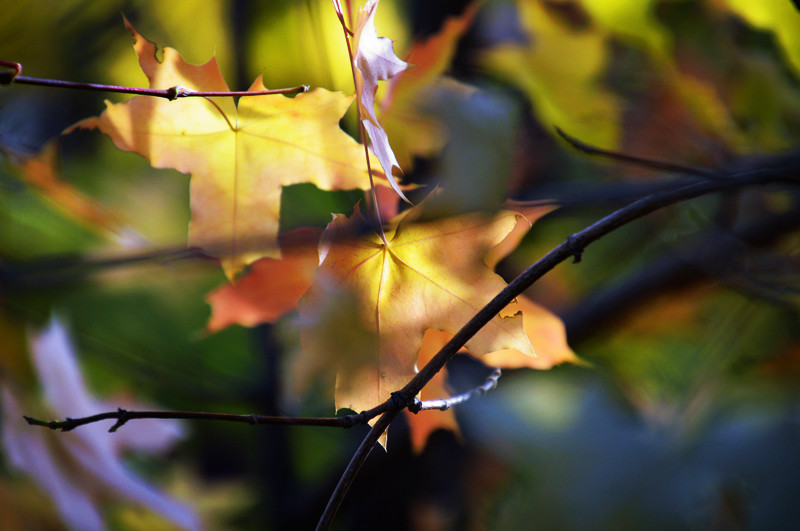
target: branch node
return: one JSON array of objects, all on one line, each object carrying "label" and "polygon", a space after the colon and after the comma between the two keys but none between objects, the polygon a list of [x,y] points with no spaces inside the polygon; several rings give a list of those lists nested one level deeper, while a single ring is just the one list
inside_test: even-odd
[{"label": "branch node", "polygon": [[393,408],[396,409],[401,410],[406,408],[410,409],[413,405],[416,397],[409,398],[408,395],[402,391],[396,391],[391,393],[390,401]]},{"label": "branch node", "polygon": [[573,265],[582,262],[582,256],[585,250],[583,246],[579,245],[578,240],[577,234],[572,234],[567,238],[566,242],[567,248],[573,256]]},{"label": "branch node", "polygon": [[346,427],[350,428],[350,427],[361,424],[366,424],[368,421],[368,411],[364,410],[357,414],[350,417],[350,421]]},{"label": "branch node", "polygon": [[184,97],[196,91],[190,88],[181,85],[177,85],[167,89],[166,96],[168,100],[172,101],[180,97]]},{"label": "branch node", "polygon": [[422,409],[423,404],[421,400],[417,397],[414,397],[411,403],[407,406],[409,411],[414,414],[418,414]]},{"label": "branch node", "polygon": [[115,432],[121,427],[129,420],[130,420],[130,416],[128,411],[122,408],[118,408],[117,412],[119,416],[117,422],[108,430],[110,434],[111,433]]},{"label": "branch node", "polygon": [[252,426],[258,424],[258,420],[255,414],[249,414],[247,418],[248,423]]}]

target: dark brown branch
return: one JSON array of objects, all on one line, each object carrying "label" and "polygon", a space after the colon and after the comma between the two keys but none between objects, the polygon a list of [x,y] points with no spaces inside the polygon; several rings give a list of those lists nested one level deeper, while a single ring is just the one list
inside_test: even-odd
[{"label": "dark brown branch", "polygon": [[329,528],[342,502],[354,480],[375,445],[391,423],[399,414],[403,408],[397,407],[383,414],[374,425],[362,441],[347,466],[328,502],[316,528],[317,531],[325,531]]},{"label": "dark brown branch", "polygon": [[413,412],[428,410],[438,410],[443,411],[464,403],[472,399],[480,397],[496,387],[499,379],[502,373],[500,368],[494,368],[493,372],[489,375],[483,384],[466,392],[444,399],[422,401],[418,407],[408,408]]},{"label": "dark brown branch", "polygon": [[65,255],[41,258],[20,263],[8,262],[0,264],[0,294],[4,293],[33,288],[49,287],[80,279],[97,271],[150,262],[150,263],[163,265],[186,260],[198,260],[213,261],[217,260],[204,250],[196,247],[175,247],[173,248],[162,248],[117,256],[107,256],[109,257]]},{"label": "dark brown branch", "polygon": [[0,76],[0,84],[6,85],[15,84],[24,84],[50,87],[140,95],[164,98],[170,100],[188,97],[229,97],[286,94],[297,94],[306,92],[310,89],[309,85],[278,89],[259,91],[199,91],[186,87],[178,85],[165,89],[142,88],[91,83],[75,82],[42,78],[37,78],[20,75],[22,71],[22,64],[8,61],[0,61],[0,66],[12,68],[12,72],[3,72]]},{"label": "dark brown branch", "polygon": [[720,274],[724,274],[724,270],[750,249],[762,248],[772,244],[780,238],[800,228],[800,205],[786,212],[765,216],[758,220],[720,236],[720,230],[710,230],[703,236],[698,237],[693,243],[671,254],[663,256],[644,266],[641,272],[628,276],[615,284],[594,292],[582,300],[562,316],[570,344],[574,346],[589,338],[599,330],[607,330],[609,325],[622,320],[640,305],[669,290],[691,287],[705,281],[725,281],[715,275],[717,267],[721,268]]},{"label": "dark brown branch", "polygon": [[588,245],[626,224],[661,208],[706,194],[747,186],[777,183],[800,184],[800,152],[784,159],[785,164],[778,167],[769,167],[762,170],[752,170],[737,174],[719,174],[718,178],[690,184],[680,188],[648,196],[616,211],[583,230],[570,236],[566,240],[524,271],[472,318],[430,361],[400,392],[407,397],[415,397],[432,377],[457,353],[459,349],[508,304],[554,267],[569,258],[579,256]]},{"label": "dark brown branch", "polygon": [[66,432],[82,426],[106,420],[114,419],[118,421],[108,430],[114,432],[130,420],[141,419],[161,419],[206,420],[244,423],[252,425],[293,425],[331,427],[350,428],[356,425],[363,424],[390,409],[392,404],[388,402],[364,412],[336,417],[298,417],[254,415],[201,412],[175,411],[132,411],[120,408],[112,412],[105,412],[90,416],[78,418],[67,418],[62,421],[45,421],[26,416],[24,418],[28,424]]},{"label": "dark brown branch", "polygon": [[574,148],[590,155],[603,157],[618,161],[636,165],[642,167],[673,173],[679,173],[701,177],[709,179],[715,179],[720,177],[719,173],[712,171],[699,168],[695,168],[679,165],[672,163],[644,158],[604,149],[587,144],[569,135],[558,127],[555,127],[557,134]]},{"label": "dark brown branch", "polygon": [[708,194],[747,186],[780,183],[795,185],[800,184],[800,152],[766,160],[761,170],[757,168],[738,173],[719,172],[713,178],[645,197],[616,211],[583,230],[570,236],[566,240],[524,271],[465,324],[416,375],[403,389],[394,393],[387,403],[392,404],[364,440],[342,475],[317,526],[318,530],[328,529],[338,508],[370,451],[380,436],[402,408],[410,407],[421,390],[467,342],[512,301],[545,274],[562,262],[572,257],[578,257],[588,245],[628,223],[667,206]]}]

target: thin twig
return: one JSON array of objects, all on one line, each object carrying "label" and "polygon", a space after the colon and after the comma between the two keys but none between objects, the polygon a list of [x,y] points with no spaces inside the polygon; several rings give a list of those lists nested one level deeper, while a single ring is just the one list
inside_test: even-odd
[{"label": "thin twig", "polygon": [[[707,194],[740,187],[773,183],[800,184],[800,152],[782,158],[782,166],[728,174],[721,172],[711,179],[689,184],[683,187],[654,194],[634,202],[610,214],[583,230],[572,235],[520,274],[463,326],[415,376],[404,388],[392,394],[389,411],[382,416],[364,440],[345,470],[317,526],[317,530],[328,529],[338,508],[367,456],[383,431],[402,409],[413,406],[415,398],[423,388],[463,346],[503,309],[537,280],[562,262],[572,257],[578,258],[588,245],[628,223],[664,207]],[[380,423],[380,432],[375,433]]]},{"label": "thin twig", "polygon": [[472,399],[480,397],[496,387],[499,379],[502,373],[500,368],[494,368],[493,372],[489,375],[483,384],[466,392],[445,399],[429,400],[423,401],[419,404],[418,409],[412,409],[412,412],[428,410],[438,410],[443,411],[464,403]]},{"label": "thin twig", "polygon": [[160,265],[164,265],[186,260],[195,260],[216,261],[208,251],[199,248],[175,247],[148,250],[126,255],[105,257],[67,256],[46,257],[19,263],[7,262],[0,265],[0,294],[27,289],[49,287],[81,279],[95,272],[149,262]]},{"label": "thin twig", "polygon": [[[336,13],[339,20],[346,33],[350,36],[354,36],[353,32],[348,26],[344,18],[343,9],[339,0],[332,0],[333,2]],[[350,10],[348,1],[348,18],[350,14],[349,11]]]},{"label": "thin twig", "polygon": [[228,97],[251,96],[285,94],[297,94],[307,92],[310,88],[309,84],[287,88],[258,91],[198,91],[178,85],[165,89],[154,89],[76,82],[38,78],[23,76],[17,76],[13,81],[14,83],[62,88],[141,95],[164,98],[170,100],[189,97]]},{"label": "thin twig", "polygon": [[178,85],[165,89],[155,89],[68,81],[24,76],[20,75],[22,68],[20,63],[5,61],[0,61],[0,65],[15,69],[13,72],[4,72],[0,77],[0,84],[8,85],[13,84],[23,84],[61,88],[131,94],[165,98],[171,100],[188,97],[227,97],[250,96],[284,94],[297,94],[307,92],[310,88],[309,84],[287,88],[258,91],[199,91],[186,87]]},{"label": "thin twig", "polygon": [[101,413],[81,418],[67,418],[61,421],[56,420],[46,421],[27,416],[23,416],[28,424],[66,432],[82,426],[102,421],[113,419],[117,421],[108,431],[114,432],[129,421],[136,419],[170,419],[193,420],[206,420],[244,423],[252,425],[293,425],[350,428],[356,425],[364,424],[373,418],[389,410],[392,404],[388,402],[357,414],[353,414],[336,417],[299,417],[217,413],[205,412],[175,411],[133,411],[119,408],[115,411]]},{"label": "thin twig", "polygon": [[568,134],[558,127],[555,127],[557,134],[573,147],[589,155],[599,156],[652,169],[674,173],[680,173],[702,177],[708,179],[716,179],[720,177],[718,173],[710,170],[679,165],[672,163],[644,158],[601,148],[587,144]]}]

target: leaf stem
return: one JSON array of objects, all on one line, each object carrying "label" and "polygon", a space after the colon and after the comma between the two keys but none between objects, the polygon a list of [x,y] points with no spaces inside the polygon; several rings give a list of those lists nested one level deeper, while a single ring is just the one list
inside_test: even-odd
[{"label": "leaf stem", "polygon": [[[367,135],[363,125],[360,107],[357,101],[356,110],[358,116],[359,134],[361,142],[364,147],[365,157],[370,184],[370,188],[373,208],[377,219],[378,231],[380,237],[384,245],[388,247],[389,245],[384,232],[380,209],[374,182],[367,142]],[[354,58],[349,35],[353,35],[345,23],[340,0],[332,0],[334,5],[335,10],[343,28],[344,36],[348,53],[355,91],[358,92],[358,85],[356,69],[354,62]],[[350,2],[347,0],[348,17],[350,13]]]},{"label": "leaf stem", "polygon": [[236,132],[237,128],[233,125],[229,118],[220,106],[213,100],[209,97],[204,97],[210,104],[214,106],[221,115],[232,132]]}]

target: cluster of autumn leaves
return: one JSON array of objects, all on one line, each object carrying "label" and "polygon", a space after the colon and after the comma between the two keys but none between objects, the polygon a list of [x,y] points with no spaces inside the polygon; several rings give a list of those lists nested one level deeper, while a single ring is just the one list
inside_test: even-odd
[{"label": "cluster of autumn leaves", "polygon": [[[121,150],[138,153],[156,168],[170,168],[191,175],[189,244],[219,258],[229,282],[208,295],[211,333],[233,325],[251,326],[266,322],[294,322],[302,349],[292,353],[292,374],[300,389],[317,380],[329,383],[336,407],[359,411],[373,407],[405,384],[478,309],[506,285],[493,271],[546,209],[464,211],[438,218],[429,198],[415,206],[402,199],[411,190],[394,178],[411,169],[415,156],[436,157],[453,137],[425,103],[468,97],[481,91],[446,76],[460,39],[472,25],[478,9],[498,9],[498,4],[474,2],[458,16],[447,19],[436,34],[413,44],[401,60],[374,26],[378,0],[371,0],[352,15],[324,0],[331,14],[347,24],[351,50],[355,96],[318,88],[295,96],[269,95],[166,100],[141,96],[108,106],[103,114],[72,127],[102,131]],[[515,20],[529,40],[500,39],[482,52],[479,67],[524,93],[542,124],[554,124],[590,143],[637,153],[638,140],[680,131],[684,142],[699,130],[731,152],[781,147],[793,119],[796,102],[757,57],[738,65],[740,76],[702,76],[679,62],[672,31],[654,13],[659,0],[554,2],[517,0]],[[98,402],[86,391],[63,325],[58,319],[36,338],[19,325],[12,333],[3,312],[0,323],[5,349],[26,354],[0,357],[4,452],[16,467],[27,472],[56,498],[64,518],[80,527],[83,517],[103,520],[96,507],[112,490],[116,497],[152,507],[180,526],[196,529],[198,519],[185,507],[150,489],[120,463],[124,449],[165,451],[181,434],[174,424],[143,422],[110,438],[102,425],[84,427],[68,435],[24,426],[20,415],[78,417],[133,404]],[[522,295],[466,345],[468,350],[490,366],[545,368],[576,359],[567,344],[562,323],[556,316]],[[643,131],[625,120],[622,98],[602,81],[611,67],[613,50],[620,42],[633,43],[657,72],[652,80],[659,104],[679,112],[658,112],[658,125]],[[152,88],[192,91],[229,91],[214,59],[203,65],[188,64],[174,48],[160,50],[129,26],[140,65]],[[19,164],[27,182],[83,223],[129,240],[122,221],[79,193],[54,173],[54,144],[49,144],[40,156]],[[353,211],[336,212],[325,230],[308,227],[281,232],[283,188],[306,182],[326,191],[363,189],[368,200]],[[733,15],[774,34],[790,68],[800,69],[797,17],[788,1],[716,0],[698,4],[718,18]],[[456,428],[453,411],[425,411],[409,417],[414,445],[419,449],[433,429]],[[40,384],[50,409],[46,411],[8,377],[16,372]],[[449,396],[445,373],[440,373],[422,390],[422,400]],[[341,129],[340,122],[354,106],[358,111],[361,144]],[[780,106],[761,106],[762,93],[773,93]],[[383,230],[375,223],[375,202],[380,208]],[[30,351],[31,364],[24,372],[20,362]],[[260,77],[249,90],[265,89]],[[447,182],[457,187],[459,174]]]},{"label": "cluster of autumn leaves", "polygon": [[[425,40],[414,43],[403,60],[395,55],[390,39],[379,37],[374,21],[379,1],[371,0],[350,17],[336,1],[331,9],[345,25],[351,50],[355,96],[318,88],[295,96],[267,95],[241,97],[237,104],[231,97],[164,99],[136,96],[70,128],[96,129],[107,135],[118,148],[143,155],[154,168],[170,168],[191,175],[189,243],[217,256],[230,282],[208,296],[212,311],[209,330],[276,321],[297,310],[302,352],[297,355],[294,372],[301,385],[319,377],[335,383],[335,408],[367,409],[386,399],[424,365],[446,336],[455,332],[504,285],[491,269],[511,250],[543,209],[471,213],[437,219],[425,203],[410,206],[394,176],[410,169],[415,156],[437,155],[448,142],[447,131],[423,104],[438,95],[463,97],[477,90],[446,76],[460,39],[471,26],[480,3],[476,1]],[[608,44],[612,38],[638,39],[687,109],[697,109],[693,119],[734,149],[743,143],[742,132],[706,82],[679,70],[669,52],[669,35],[653,16],[653,2],[632,3],[613,9],[599,0],[584,0],[581,4],[592,24],[578,27],[562,24],[541,1],[518,1],[520,23],[535,45],[501,43],[486,52],[485,65],[492,73],[517,85],[532,101],[543,123],[557,123],[568,131],[580,131],[582,139],[608,147],[619,146],[621,102],[597,81],[608,62]],[[566,343],[562,324],[555,316],[523,297],[499,316],[466,346],[492,366],[545,368],[575,358]],[[375,190],[374,198],[353,212],[337,212],[325,231],[305,227],[280,234],[282,188],[308,182],[322,190]],[[155,47],[129,25],[140,66],[153,88],[192,91],[229,91],[214,59],[203,65],[187,64],[176,50],[167,47],[158,61]],[[45,158],[25,161],[23,169],[30,181],[91,225],[113,225],[113,217],[60,187]],[[412,418],[414,441],[419,446],[436,426],[455,426],[452,412],[424,412]],[[355,99],[362,136],[371,149],[367,160],[364,147],[338,125]],[[441,374],[424,389],[422,398],[441,398],[448,393]],[[755,7],[730,0],[727,8],[750,20],[760,15]],[[770,11],[780,42],[791,40],[777,9]],[[379,206],[385,230],[376,232],[373,211]],[[260,77],[249,90],[265,90]]]},{"label": "cluster of autumn leaves", "polygon": [[[213,311],[209,326],[212,331],[233,324],[249,325],[276,320],[297,308],[302,352],[294,363],[299,384],[319,379],[335,380],[335,409],[366,410],[388,399],[392,392],[401,388],[450,336],[506,285],[492,268],[516,246],[534,219],[548,211],[467,213],[439,219],[423,213],[425,201],[398,214],[399,204],[408,202],[393,174],[400,166],[380,120],[420,114],[415,99],[441,82],[456,43],[474,14],[474,7],[445,26],[441,33],[411,49],[409,64],[396,56],[390,39],[378,36],[374,21],[378,0],[370,0],[358,11],[352,32],[353,68],[359,117],[371,149],[369,162],[362,146],[340,128],[339,123],[355,97],[318,88],[295,96],[267,95],[241,97],[237,106],[231,98],[184,98],[174,101],[138,96],[119,104],[109,104],[100,116],[77,123],[76,128],[96,128],[110,137],[118,148],[145,156],[154,168],[172,168],[191,175],[189,243],[218,256],[231,283],[208,296]],[[524,298],[509,306],[466,345],[469,352],[498,367],[547,367],[573,358],[558,318]],[[352,213],[335,213],[326,230],[302,229],[279,235],[282,186],[308,182],[324,190],[376,189],[376,200],[386,224],[382,230],[370,225],[372,205],[361,205]],[[177,86],[186,91],[228,91],[214,59],[199,67],[185,62],[177,51],[166,47],[159,62],[155,47],[126,23],[135,38],[134,48],[151,88],[163,89]],[[412,421],[417,446],[438,426],[455,427],[452,412],[427,412]],[[442,374],[425,389],[423,399],[449,396]],[[376,102],[379,80],[391,85],[380,106]],[[249,90],[265,90],[259,77]],[[334,3],[342,21],[346,18],[340,6]],[[405,160],[412,151],[401,148]]]}]

